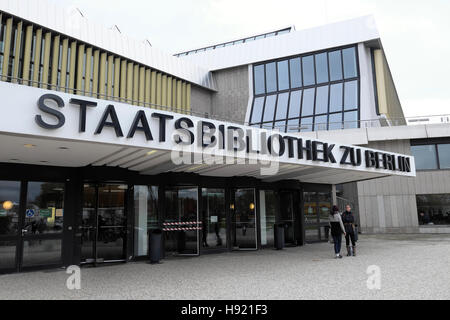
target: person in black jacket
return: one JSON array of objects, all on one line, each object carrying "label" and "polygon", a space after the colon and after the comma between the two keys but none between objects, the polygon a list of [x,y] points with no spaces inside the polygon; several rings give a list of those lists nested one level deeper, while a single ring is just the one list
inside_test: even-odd
[{"label": "person in black jacket", "polygon": [[[345,229],[346,235],[345,239],[346,237],[347,256],[356,256],[356,251],[355,230],[355,219],[353,214],[351,211],[351,207],[352,206],[348,205],[346,206],[346,210],[342,215],[342,219]],[[350,247],[350,241],[351,239],[351,243],[352,247]]]},{"label": "person in black jacket", "polygon": [[336,206],[335,205],[330,213],[330,220],[329,224],[330,224],[331,233],[334,243],[334,248],[336,256],[336,259],[342,259],[342,256],[340,255],[342,239],[342,233],[346,234],[345,233],[345,230],[338,207]]}]

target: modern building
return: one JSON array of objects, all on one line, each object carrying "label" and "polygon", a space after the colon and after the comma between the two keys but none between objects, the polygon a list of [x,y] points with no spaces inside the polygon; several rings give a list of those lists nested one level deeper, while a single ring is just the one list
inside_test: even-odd
[{"label": "modern building", "polygon": [[[328,216],[332,205],[347,202],[354,205],[363,232],[417,232],[430,229],[420,228],[417,209],[425,211],[430,222],[443,222],[448,207],[442,205],[449,190],[442,169],[447,168],[449,124],[407,126],[374,19],[369,16],[297,32],[293,26],[171,55],[158,51],[147,41],[139,42],[126,37],[117,30],[102,27],[43,0],[0,0],[0,92],[2,97],[0,127],[0,271],[7,272],[62,266],[134,261],[148,258],[150,232],[163,229],[163,252],[165,256],[195,256],[232,250],[257,250],[274,247],[274,224],[282,226],[286,245],[298,246],[326,239]],[[431,166],[427,150],[435,149],[436,166]],[[435,170],[416,173],[415,155],[419,168]],[[438,188],[430,176],[443,183]]]}]

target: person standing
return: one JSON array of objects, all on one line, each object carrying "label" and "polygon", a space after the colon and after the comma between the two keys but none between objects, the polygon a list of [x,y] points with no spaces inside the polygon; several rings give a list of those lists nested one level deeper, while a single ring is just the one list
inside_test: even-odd
[{"label": "person standing", "polygon": [[340,253],[341,249],[342,240],[342,236],[343,232],[345,235],[345,230],[343,222],[337,206],[333,206],[332,210],[330,213],[330,223],[329,221],[331,231],[331,235],[333,239],[334,243],[334,248],[336,256],[335,258],[338,259],[342,259],[342,257]]},{"label": "person standing", "polygon": [[[345,239],[346,237],[347,256],[356,256],[356,251],[355,230],[355,219],[353,214],[351,210],[351,206],[347,204],[346,209],[346,210],[342,215],[342,220],[344,224],[346,234]],[[351,247],[350,244],[350,239],[351,241]]]}]

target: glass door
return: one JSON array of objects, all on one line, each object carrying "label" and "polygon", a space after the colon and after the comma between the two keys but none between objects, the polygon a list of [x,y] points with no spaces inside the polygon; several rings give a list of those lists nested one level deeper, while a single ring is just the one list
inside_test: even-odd
[{"label": "glass door", "polygon": [[82,222],[82,263],[122,262],[126,260],[127,217],[126,210],[126,198],[128,186],[121,184],[85,184],[84,188]]},{"label": "glass door", "polygon": [[285,244],[290,245],[295,245],[296,241],[295,239],[294,224],[294,196],[292,192],[281,192],[280,197],[280,223],[282,223],[284,227],[285,233]]},{"label": "glass door", "polygon": [[256,204],[255,189],[236,189],[234,195],[234,207],[232,219],[232,226],[233,248],[240,250],[257,250],[257,235],[256,212]]},{"label": "glass door", "polygon": [[202,225],[198,218],[198,188],[194,187],[177,187],[165,190],[165,204],[164,229],[164,234],[165,252],[177,255],[186,255],[190,256],[199,254],[199,236]]},{"label": "glass door", "polygon": [[202,189],[202,202],[203,200],[202,209],[202,249],[227,249],[227,222],[225,202],[225,189]]}]

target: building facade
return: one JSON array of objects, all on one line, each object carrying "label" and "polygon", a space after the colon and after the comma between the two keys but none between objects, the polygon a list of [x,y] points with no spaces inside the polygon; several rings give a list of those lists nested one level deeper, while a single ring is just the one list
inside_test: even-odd
[{"label": "building facade", "polygon": [[[294,246],[326,240],[330,207],[340,201],[350,200],[357,210],[362,230],[367,232],[414,231],[419,230],[417,209],[440,212],[433,197],[414,196],[419,189],[397,190],[396,184],[417,185],[415,155],[421,152],[419,145],[430,136],[374,140],[371,135],[382,135],[385,130],[410,130],[406,123],[378,33],[371,16],[302,31],[290,27],[184,52],[171,56],[155,49],[149,43],[132,40],[114,30],[103,28],[44,1],[2,1],[0,5],[0,90],[2,97],[0,128],[0,273],[72,265],[84,265],[133,261],[146,258],[149,253],[149,234],[160,228],[163,233],[162,251],[165,257],[189,256],[233,250],[255,250],[274,247],[274,225],[284,229],[285,244]],[[389,191],[372,188],[385,180],[392,181]],[[444,153],[446,149],[436,142],[435,149]],[[441,219],[429,214],[431,222]]]}]

